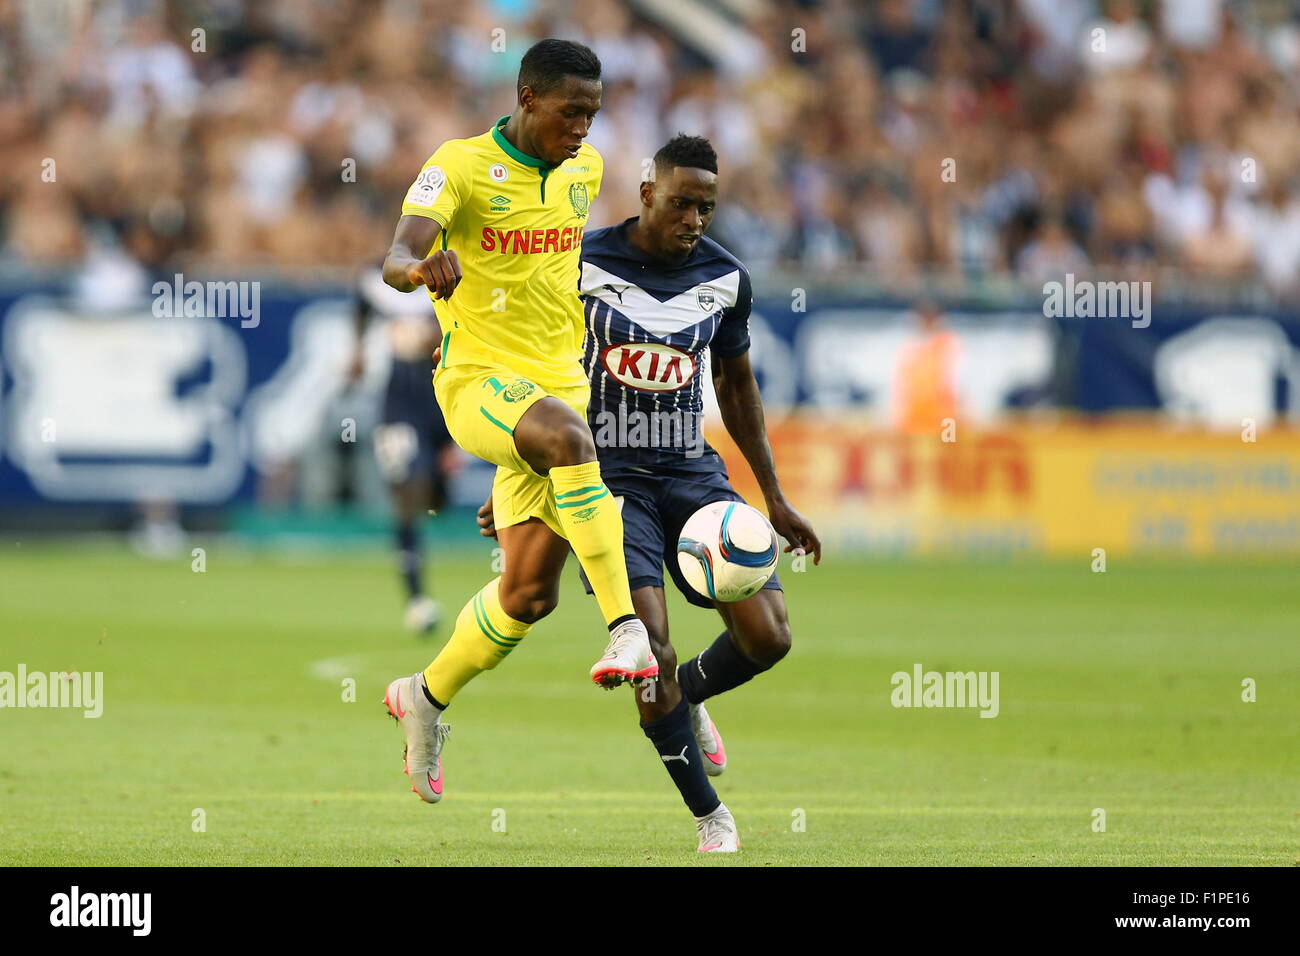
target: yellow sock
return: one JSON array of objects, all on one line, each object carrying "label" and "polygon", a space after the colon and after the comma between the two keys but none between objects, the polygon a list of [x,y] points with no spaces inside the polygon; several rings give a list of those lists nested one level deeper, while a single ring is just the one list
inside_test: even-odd
[{"label": "yellow sock", "polygon": [[618,504],[601,479],[599,462],[550,468],[549,476],[558,516],[565,533],[586,574],[607,623],[634,613],[627,576],[623,542],[623,524]]},{"label": "yellow sock", "polygon": [[423,673],[431,696],[445,706],[461,688],[481,672],[496,667],[517,645],[530,629],[531,625],[512,619],[502,608],[498,599],[498,584],[501,578],[496,578],[475,595],[458,615],[454,631],[447,643]]}]

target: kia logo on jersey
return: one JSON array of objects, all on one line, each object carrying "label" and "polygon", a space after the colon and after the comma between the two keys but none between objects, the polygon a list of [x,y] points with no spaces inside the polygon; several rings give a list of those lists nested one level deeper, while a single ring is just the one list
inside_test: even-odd
[{"label": "kia logo on jersey", "polygon": [[695,357],[685,351],[661,342],[611,344],[602,351],[601,357],[605,370],[620,384],[640,391],[653,392],[666,392],[677,391],[691,382],[696,371]]}]

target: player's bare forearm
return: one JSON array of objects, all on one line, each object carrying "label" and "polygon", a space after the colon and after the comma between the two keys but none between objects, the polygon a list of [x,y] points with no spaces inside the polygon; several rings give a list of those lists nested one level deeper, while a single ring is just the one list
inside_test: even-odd
[{"label": "player's bare forearm", "polygon": [[414,256],[409,248],[404,245],[395,242],[389,249],[383,265],[383,279],[386,284],[403,292],[413,291],[419,284],[410,279],[408,273],[410,267],[418,263],[420,259]]},{"label": "player's bare forearm", "polygon": [[747,353],[730,359],[719,359],[714,365],[714,386],[726,429],[741,451],[756,477],[765,500],[769,517],[776,531],[791,543],[784,550],[790,552],[797,547],[813,555],[815,565],[820,563],[821,543],[811,524],[784,498],[776,472],[774,457],[767,436],[761,396]]},{"label": "player's bare forearm", "polygon": [[383,266],[383,278],[385,283],[403,292],[413,291],[420,283],[409,274],[411,267],[421,262],[436,240],[442,226],[435,220],[424,217],[402,216],[399,220]]},{"label": "player's bare forearm", "polygon": [[383,278],[385,283],[403,292],[410,292],[422,285],[428,287],[437,299],[450,299],[463,274],[456,253],[449,249],[430,252],[443,227],[435,220],[420,216],[402,216],[399,220],[383,266]]},{"label": "player's bare forearm", "polygon": [[714,363],[714,384],[725,427],[751,467],[766,501],[770,503],[783,498],[776,472],[775,462],[767,436],[761,396],[747,353],[730,359],[720,359]]}]

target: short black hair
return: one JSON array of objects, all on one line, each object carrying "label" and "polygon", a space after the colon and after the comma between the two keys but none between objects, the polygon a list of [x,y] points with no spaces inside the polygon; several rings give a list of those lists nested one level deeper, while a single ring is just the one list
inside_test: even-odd
[{"label": "short black hair", "polygon": [[539,95],[546,93],[562,83],[565,77],[572,76],[587,80],[599,80],[601,76],[601,64],[595,53],[585,45],[572,41],[550,38],[535,43],[524,55],[521,61],[516,90],[521,92],[526,85]]},{"label": "short black hair", "polygon": [[716,174],[718,170],[716,153],[707,138],[679,133],[658,150],[654,157],[655,168],[657,172],[679,167],[700,168]]}]

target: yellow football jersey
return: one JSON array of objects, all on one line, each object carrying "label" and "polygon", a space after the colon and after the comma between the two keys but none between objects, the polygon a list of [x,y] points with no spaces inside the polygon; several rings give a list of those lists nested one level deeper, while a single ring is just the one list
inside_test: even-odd
[{"label": "yellow football jersey", "polygon": [[402,214],[429,217],[441,224],[440,244],[457,252],[464,277],[449,301],[434,301],[443,332],[443,364],[501,365],[546,387],[569,387],[588,381],[580,362],[585,326],[579,291],[581,241],[590,205],[599,193],[604,163],[596,149],[584,143],[575,157],[554,168],[516,149],[502,134],[508,115],[487,132],[472,138],[446,141],[428,160],[404,199]]}]

